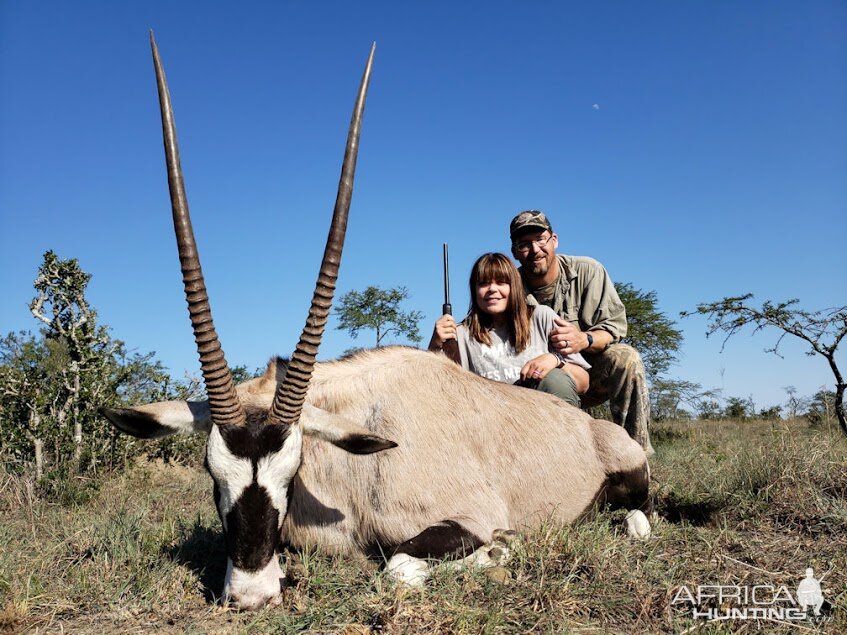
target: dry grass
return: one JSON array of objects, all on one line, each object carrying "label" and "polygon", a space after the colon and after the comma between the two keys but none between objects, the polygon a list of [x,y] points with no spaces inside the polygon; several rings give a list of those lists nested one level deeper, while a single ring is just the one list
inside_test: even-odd
[{"label": "dry grass", "polygon": [[[783,584],[793,591],[809,565],[821,576],[830,619],[820,624],[803,623],[805,629],[847,633],[847,442],[838,436],[809,430],[801,423],[666,423],[655,429],[654,490],[660,518],[648,543],[636,543],[623,536],[619,513],[602,513],[573,527],[547,527],[523,539],[510,563],[511,581],[504,586],[479,572],[437,572],[424,591],[397,590],[381,573],[356,562],[312,553],[297,557],[298,576],[279,608],[250,614],[231,612],[213,602],[222,587],[225,554],[207,476],[199,470],[152,464],[139,465],[128,474],[107,480],[89,501],[60,505],[38,500],[24,479],[0,476],[0,629],[14,632],[181,633],[275,632],[370,633],[682,632],[693,626],[700,632],[745,632],[757,629],[754,622],[692,623],[689,607],[670,604],[681,584]],[[767,632],[796,632],[799,627],[764,621]]]}]

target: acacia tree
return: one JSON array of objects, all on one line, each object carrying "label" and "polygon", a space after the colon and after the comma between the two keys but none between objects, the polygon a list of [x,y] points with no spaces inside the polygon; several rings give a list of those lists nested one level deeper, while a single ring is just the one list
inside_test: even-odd
[{"label": "acacia tree", "polygon": [[731,396],[726,399],[726,403],[724,407],[724,416],[729,419],[736,419],[743,420],[751,418],[756,414],[755,405],[751,396],[744,398],[735,396]]},{"label": "acacia tree", "polygon": [[405,287],[401,287],[385,290],[375,286],[369,286],[362,292],[353,290],[343,295],[334,311],[340,320],[337,329],[346,330],[355,339],[362,329],[370,329],[375,331],[375,347],[381,346],[384,338],[390,335],[402,336],[415,343],[422,341],[418,326],[423,314],[419,311],[401,311],[400,306],[402,301],[408,299],[409,293]]},{"label": "acacia tree", "polygon": [[843,432],[847,435],[847,422],[844,409],[844,396],[847,386],[835,360],[836,350],[847,333],[847,306],[826,309],[812,312],[797,308],[798,300],[794,299],[779,303],[765,301],[760,309],[748,303],[753,297],[752,293],[741,296],[726,297],[719,301],[699,304],[694,311],[680,312],[683,317],[696,314],[709,316],[707,337],[719,332],[725,333],[721,351],[729,339],[747,325],[753,325],[753,334],[770,326],[781,332],[774,346],[764,350],[782,357],[779,348],[785,337],[791,335],[806,342],[811,349],[806,353],[811,356],[820,355],[826,359],[835,379],[835,413]]},{"label": "acacia tree", "polygon": [[834,418],[835,412],[836,396],[834,392],[823,387],[812,396],[806,400],[806,409],[804,415],[812,425],[819,425],[824,423],[828,423]]},{"label": "acacia tree", "polygon": [[790,419],[796,419],[802,410],[803,410],[807,407],[810,400],[808,398],[798,397],[798,392],[796,387],[792,385],[784,386],[783,388],[788,397],[786,402],[786,406],[788,410],[787,415]]},{"label": "acacia tree", "polygon": [[682,333],[675,327],[675,323],[658,309],[658,298],[655,291],[644,291],[636,288],[630,283],[614,283],[618,294],[626,309],[628,332],[623,341],[632,346],[638,351],[644,363],[646,373],[652,384],[676,362],[682,341]]},{"label": "acacia tree", "polygon": [[659,310],[657,292],[637,289],[632,283],[615,283],[615,288],[626,309],[628,332],[623,341],[636,349],[641,356],[650,388],[651,416],[657,420],[686,418],[691,415],[683,406],[695,408],[701,393],[701,386],[696,383],[668,378],[665,373],[677,361],[683,337],[681,331],[676,328],[675,322]]},{"label": "acacia tree", "polygon": [[[700,384],[695,382],[657,377],[651,383],[650,392],[651,410],[652,418],[658,421],[665,420],[690,418],[690,412],[697,409],[697,405],[705,397]],[[685,409],[686,405],[690,410]]]},{"label": "acacia tree", "polygon": [[696,411],[699,419],[704,420],[713,420],[721,418],[723,410],[718,399],[720,395],[720,390],[713,390],[710,394],[706,395],[696,403]]}]

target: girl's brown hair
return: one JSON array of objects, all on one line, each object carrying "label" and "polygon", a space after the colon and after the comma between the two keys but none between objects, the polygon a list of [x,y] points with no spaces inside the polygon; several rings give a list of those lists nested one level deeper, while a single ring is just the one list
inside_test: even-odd
[{"label": "girl's brown hair", "polygon": [[473,266],[469,283],[471,300],[468,314],[463,322],[472,338],[479,342],[491,346],[491,341],[488,331],[492,324],[492,317],[478,307],[476,300],[478,285],[490,282],[507,283],[511,287],[508,300],[506,322],[509,329],[509,340],[518,354],[529,345],[531,307],[527,305],[523,285],[520,274],[510,259],[502,253],[486,253],[479,257]]}]

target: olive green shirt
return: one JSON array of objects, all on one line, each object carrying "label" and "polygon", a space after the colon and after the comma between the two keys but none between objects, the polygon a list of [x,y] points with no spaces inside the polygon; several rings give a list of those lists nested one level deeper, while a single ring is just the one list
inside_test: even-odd
[{"label": "olive green shirt", "polygon": [[[588,257],[557,254],[561,274],[556,281],[544,288],[533,290],[527,289],[527,299],[529,304],[543,304],[550,307],[562,319],[577,324],[581,331],[604,330],[610,333],[615,343],[627,335],[627,324],[625,308],[605,268],[597,261]],[[531,291],[535,292],[541,297],[536,297]]]}]

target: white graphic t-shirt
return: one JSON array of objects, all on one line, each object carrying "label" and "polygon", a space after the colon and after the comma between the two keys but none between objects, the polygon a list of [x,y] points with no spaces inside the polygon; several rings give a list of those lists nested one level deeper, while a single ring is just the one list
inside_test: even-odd
[{"label": "white graphic t-shirt", "polygon": [[535,307],[530,319],[530,340],[528,346],[518,355],[509,340],[507,328],[493,328],[489,330],[491,345],[486,345],[471,338],[466,327],[460,324],[457,330],[457,335],[462,366],[478,375],[500,382],[513,383],[520,378],[520,369],[529,361],[545,353],[552,353],[559,359],[588,369],[591,367],[580,354],[562,356],[552,348],[549,338],[556,315],[548,306],[539,305]]}]

